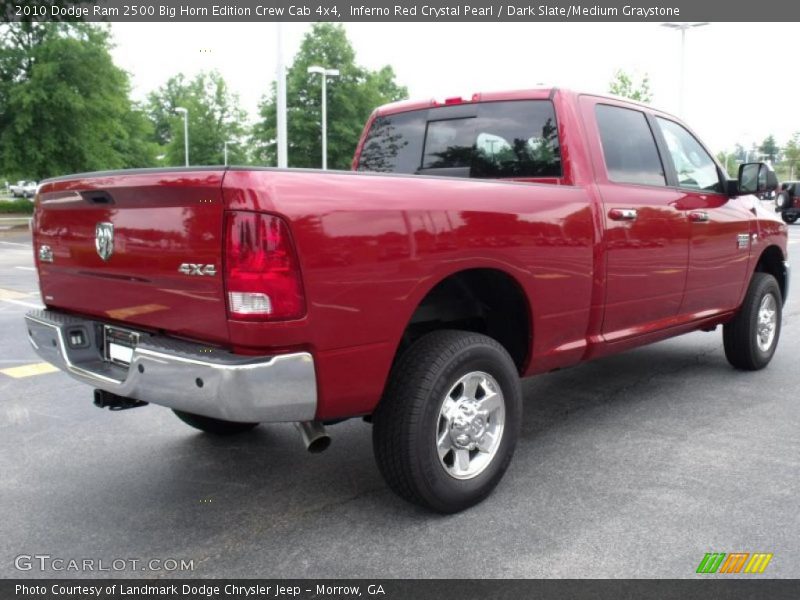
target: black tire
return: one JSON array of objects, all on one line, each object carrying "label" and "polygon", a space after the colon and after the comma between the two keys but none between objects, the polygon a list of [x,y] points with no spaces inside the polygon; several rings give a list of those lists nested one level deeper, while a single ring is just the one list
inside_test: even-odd
[{"label": "black tire", "polygon": [[195,428],[204,432],[220,436],[226,436],[246,432],[256,427],[258,423],[235,422],[218,419],[196,414],[173,409],[173,411],[178,418],[185,423]]},{"label": "black tire", "polygon": [[[393,368],[385,393],[373,416],[373,448],[380,472],[391,489],[406,500],[441,513],[455,513],[478,503],[490,494],[504,474],[512,458],[521,427],[522,399],[519,375],[513,361],[507,352],[498,342],[484,335],[464,331],[444,330],[426,334],[405,351]],[[481,471],[468,478],[457,478],[446,470],[447,455],[440,460],[437,450],[437,436],[446,435],[441,428],[444,418],[440,412],[449,393],[457,393],[460,378],[476,374],[489,374],[502,393],[504,419],[499,418],[499,413],[493,413],[484,420],[488,428],[491,421],[504,424],[489,458],[479,457],[485,463]],[[481,452],[473,449],[468,451],[471,460]],[[456,461],[454,448],[451,461]],[[484,390],[484,399],[491,396]]]},{"label": "black tire", "polygon": [[[774,354],[780,336],[782,316],[782,296],[778,283],[772,275],[756,271],[753,276],[743,303],[733,320],[726,324],[723,329],[723,339],[726,358],[733,367],[743,370],[759,370],[767,366]],[[759,345],[759,314],[762,303],[769,294],[773,297],[775,314],[774,334],[766,348]],[[761,340],[765,346],[767,340]]]},{"label": "black tire", "polygon": [[783,212],[781,216],[782,216],[783,221],[788,224],[792,224],[796,222],[798,218],[798,214],[796,213],[791,213]]}]

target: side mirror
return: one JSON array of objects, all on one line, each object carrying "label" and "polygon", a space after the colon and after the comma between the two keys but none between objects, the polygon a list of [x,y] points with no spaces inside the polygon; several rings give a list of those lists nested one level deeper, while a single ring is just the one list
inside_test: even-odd
[{"label": "side mirror", "polygon": [[769,164],[760,163],[745,163],[740,166],[737,183],[737,195],[757,194],[761,194],[774,191],[778,188],[778,180],[775,172]]}]

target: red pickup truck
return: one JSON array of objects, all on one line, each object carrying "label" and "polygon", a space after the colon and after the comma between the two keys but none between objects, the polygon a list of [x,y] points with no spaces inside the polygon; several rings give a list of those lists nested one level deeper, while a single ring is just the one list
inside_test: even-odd
[{"label": "red pickup truck", "polygon": [[763,163],[744,164],[733,182],[692,132],[674,116],[632,102],[556,89],[538,89],[426,102],[406,102],[378,108],[367,123],[350,172],[217,167],[97,173],[50,179],[39,188],[32,237],[45,309],[26,315],[29,340],[42,357],[95,388],[95,404],[116,410],[151,403],[172,408],[183,421],[201,430],[224,435],[247,430],[262,422],[297,422],[311,451],[328,445],[324,425],[358,416],[372,423],[376,461],[389,486],[404,498],[443,513],[461,510],[487,497],[510,463],[522,419],[520,379],[696,330],[709,331],[722,324],[725,354],[736,369],[765,368],[776,349],[789,279],[786,226],[754,196],[777,187],[774,173]]}]

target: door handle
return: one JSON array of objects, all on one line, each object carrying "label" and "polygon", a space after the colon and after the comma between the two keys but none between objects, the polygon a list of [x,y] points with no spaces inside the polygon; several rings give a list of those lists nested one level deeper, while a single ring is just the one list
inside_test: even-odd
[{"label": "door handle", "polygon": [[608,215],[610,219],[618,221],[631,221],[637,219],[637,209],[632,209],[614,208],[609,211]]},{"label": "door handle", "polygon": [[690,221],[694,223],[703,223],[708,222],[710,218],[708,212],[700,210],[690,211],[688,216]]}]

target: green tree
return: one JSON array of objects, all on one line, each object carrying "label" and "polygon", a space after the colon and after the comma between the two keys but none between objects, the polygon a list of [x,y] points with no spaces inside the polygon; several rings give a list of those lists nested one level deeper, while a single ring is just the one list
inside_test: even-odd
[{"label": "green tree", "polygon": [[632,76],[623,70],[619,69],[614,72],[613,78],[609,83],[609,93],[622,97],[645,103],[652,102],[652,94],[650,88],[649,76],[645,73],[639,82],[635,82]]},{"label": "green tree", "polygon": [[0,42],[0,170],[11,176],[39,178],[80,171],[148,166],[155,162],[155,146],[149,143],[149,123],[129,99],[129,80],[127,74],[113,63],[110,53],[111,45],[107,28],[83,23],[12,23],[3,26]]},{"label": "green tree", "polygon": [[758,148],[758,149],[761,154],[761,158],[767,160],[772,163],[776,162],[779,154],[780,149],[773,135],[766,137]]},{"label": "green tree", "polygon": [[738,170],[741,161],[738,160],[736,152],[729,152],[721,151],[715,156],[722,166],[727,168],[728,176],[734,179],[738,178]]},{"label": "green tree", "polygon": [[[166,165],[185,165],[184,144],[184,116],[175,112],[176,106],[188,109],[189,145],[189,158],[192,165],[207,165],[222,164],[225,141],[241,142],[244,138],[246,114],[239,106],[238,96],[230,92],[223,77],[217,72],[199,73],[194,79],[188,80],[181,74],[171,78],[158,90],[148,96],[147,110],[153,125],[156,141],[163,147]],[[246,145],[242,143],[229,144],[229,163],[247,163]]]},{"label": "green tree", "polygon": [[[361,132],[371,111],[379,105],[407,97],[407,89],[395,83],[395,74],[390,65],[374,72],[358,66],[355,61],[355,53],[341,24],[315,23],[303,39],[300,50],[287,72],[287,105],[288,159],[290,167],[321,167],[321,75],[307,73],[308,66],[318,65],[339,70],[340,76],[330,78],[327,86],[328,132],[328,166],[333,169],[348,169]],[[253,131],[253,145],[262,164],[275,165],[277,161],[276,134],[276,94],[274,83],[270,94],[262,100],[260,107],[260,119]]]},{"label": "green tree", "polygon": [[793,180],[800,175],[800,132],[795,132],[783,150],[784,167],[788,170],[787,178]]}]

